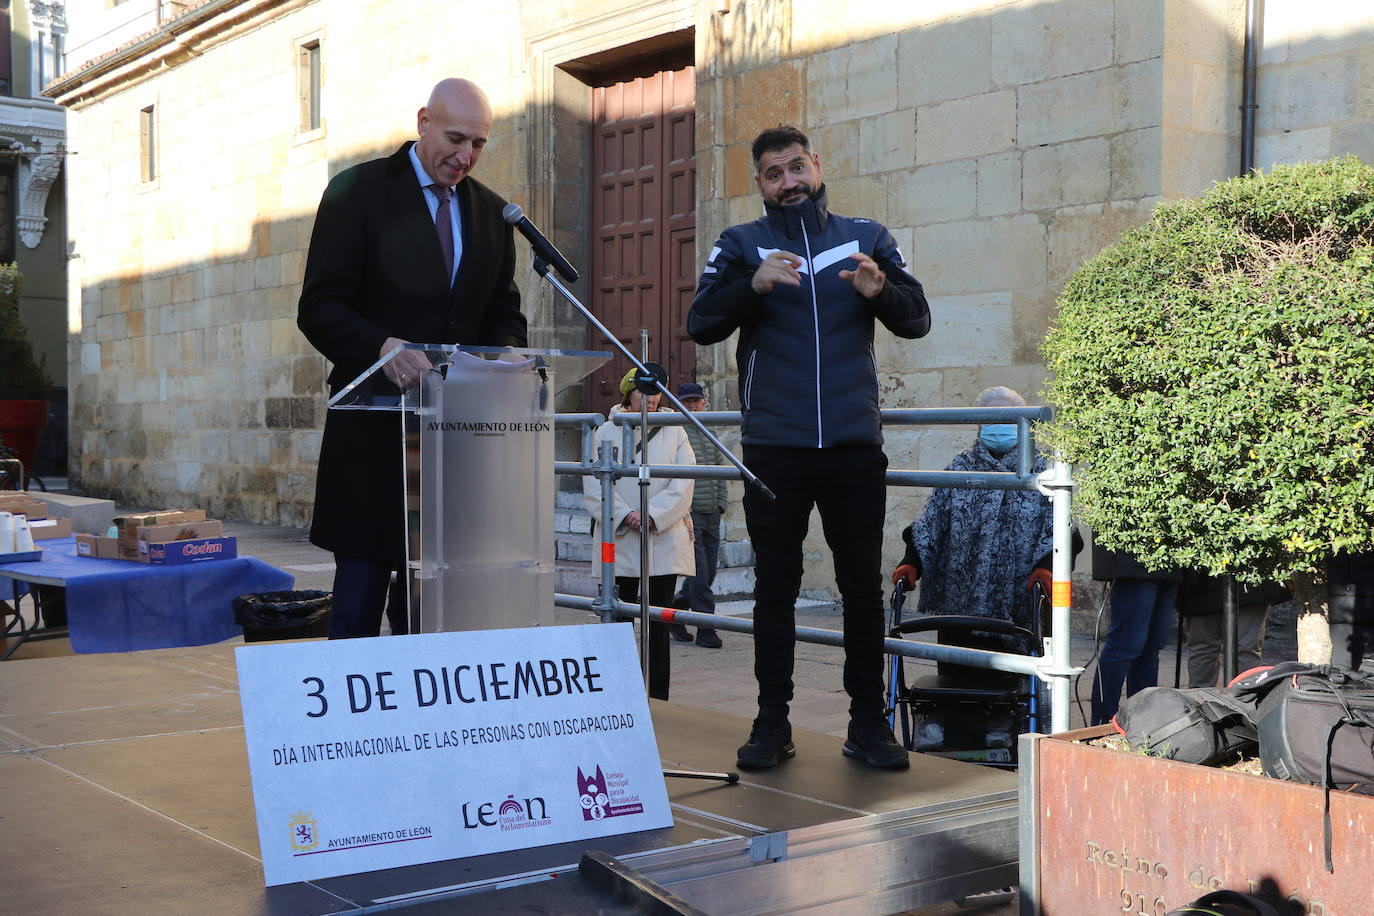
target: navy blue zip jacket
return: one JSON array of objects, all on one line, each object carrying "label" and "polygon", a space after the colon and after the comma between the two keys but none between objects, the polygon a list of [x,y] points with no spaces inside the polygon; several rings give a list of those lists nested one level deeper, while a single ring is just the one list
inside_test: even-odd
[{"label": "navy blue zip jacket", "polygon": [[[767,204],[763,218],[726,229],[708,256],[687,321],[688,333],[698,344],[715,344],[740,329],[737,350],[744,444],[816,448],[882,444],[876,364],[873,352],[874,319],[902,338],[920,338],[930,330],[930,312],[920,283],[905,270],[905,262],[890,232],[878,222],[828,213],[824,185],[812,199],[782,207]],[[803,257],[800,288],[778,283],[767,296],[755,293],[750,283],[762,260],[778,249]],[[864,299],[839,272],[859,266],[849,256],[859,251],[872,256],[887,278],[883,289],[873,300]]]}]

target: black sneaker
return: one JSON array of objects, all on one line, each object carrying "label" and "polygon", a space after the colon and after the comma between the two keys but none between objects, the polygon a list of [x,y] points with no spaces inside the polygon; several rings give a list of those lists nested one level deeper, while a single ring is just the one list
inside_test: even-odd
[{"label": "black sneaker", "polygon": [[699,628],[695,640],[697,645],[706,648],[717,649],[722,647],[722,641],[716,632],[714,628]]},{"label": "black sneaker", "polygon": [[692,642],[693,638],[684,624],[669,624],[670,635],[677,641],[686,642]]},{"label": "black sneaker", "polygon": [[783,760],[795,756],[795,747],[791,739],[791,729],[787,718],[761,715],[754,720],[749,740],[737,750],[737,767],[748,769],[761,769],[773,767]]},{"label": "black sneaker", "polygon": [[898,743],[886,721],[879,719],[850,720],[848,735],[841,752],[846,756],[861,759],[873,767],[898,769],[909,767],[908,751]]}]

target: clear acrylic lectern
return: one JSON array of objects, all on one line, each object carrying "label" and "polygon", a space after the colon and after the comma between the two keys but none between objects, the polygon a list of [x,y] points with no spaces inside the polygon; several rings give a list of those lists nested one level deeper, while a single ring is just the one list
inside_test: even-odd
[{"label": "clear acrylic lectern", "polygon": [[[404,448],[404,460],[411,633],[535,626],[550,622],[554,589],[554,394],[576,383],[611,357],[605,352],[519,349],[408,343],[392,351],[328,400],[330,410],[391,410],[398,414],[398,447]],[[418,385],[403,392],[384,375],[384,367],[403,350],[423,351],[434,367]]]}]

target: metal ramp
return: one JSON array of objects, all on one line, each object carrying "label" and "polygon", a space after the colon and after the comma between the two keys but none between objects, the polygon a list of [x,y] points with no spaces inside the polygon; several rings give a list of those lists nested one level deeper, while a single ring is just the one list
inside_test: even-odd
[{"label": "metal ramp", "polygon": [[[1016,882],[1017,822],[1015,774],[914,754],[910,771],[878,771],[840,755],[837,738],[795,729],[798,756],[771,771],[744,772],[737,786],[669,778],[675,823],[672,828],[341,877],[273,888],[263,887],[231,644],[205,647],[11,661],[0,664],[0,846],[8,864],[0,889],[6,910],[28,914],[213,912],[219,914],[452,913],[620,913],[671,912],[616,893],[578,869],[583,854],[594,848],[699,911],[712,914],[895,913]],[[654,702],[650,705],[665,767],[702,770],[728,769],[749,722],[717,712]]]}]

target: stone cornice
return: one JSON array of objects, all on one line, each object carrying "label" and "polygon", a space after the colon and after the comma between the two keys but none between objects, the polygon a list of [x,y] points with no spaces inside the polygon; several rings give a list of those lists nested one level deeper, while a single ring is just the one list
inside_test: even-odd
[{"label": "stone cornice", "polygon": [[15,132],[23,132],[56,136],[65,136],[66,110],[46,99],[32,99],[16,97],[0,97],[0,131]]}]

